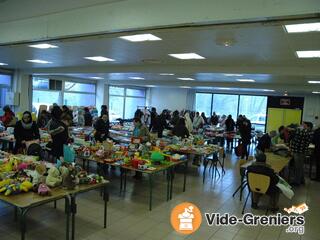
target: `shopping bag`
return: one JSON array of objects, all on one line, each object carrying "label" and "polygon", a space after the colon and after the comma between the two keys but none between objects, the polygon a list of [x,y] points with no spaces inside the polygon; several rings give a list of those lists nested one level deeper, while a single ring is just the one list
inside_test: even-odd
[{"label": "shopping bag", "polygon": [[292,198],[294,195],[294,193],[291,186],[282,178],[279,175],[278,178],[279,176],[279,181],[276,186],[277,186],[280,190],[287,198],[292,199]]},{"label": "shopping bag", "polygon": [[63,148],[64,158],[64,162],[66,162],[71,163],[75,161],[75,152],[72,146],[68,145],[64,145]]}]

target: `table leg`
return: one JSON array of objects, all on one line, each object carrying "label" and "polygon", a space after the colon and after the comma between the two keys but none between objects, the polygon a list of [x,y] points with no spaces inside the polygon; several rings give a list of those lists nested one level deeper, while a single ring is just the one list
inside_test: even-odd
[{"label": "table leg", "polygon": [[[242,199],[243,187],[241,187],[240,190],[240,201],[242,201]],[[241,176],[241,186],[244,180],[244,176]]]},{"label": "table leg", "polygon": [[58,208],[57,207],[57,203],[55,199],[54,204],[54,209]]},{"label": "table leg", "polygon": [[170,169],[171,174],[170,183],[170,201],[172,198],[173,186],[174,172],[174,167]]},{"label": "table leg", "polygon": [[188,162],[187,160],[185,164],[184,175],[183,190],[184,193],[186,189],[186,184],[187,172],[188,166]]},{"label": "table leg", "polygon": [[91,161],[87,160],[87,164],[86,169],[88,173],[89,171],[89,166],[90,162]]},{"label": "table leg", "polygon": [[85,169],[85,159],[82,158],[83,163],[82,166],[83,164],[83,169]]},{"label": "table leg", "polygon": [[25,239],[26,227],[26,215],[29,209],[27,208],[21,208],[19,209],[21,213],[20,214],[20,226],[21,230],[20,228],[21,234],[21,240],[24,240]]},{"label": "table leg", "polygon": [[167,171],[167,201],[169,201],[169,200],[170,196],[169,198],[170,190],[170,182],[171,174],[169,168]]},{"label": "table leg", "polygon": [[127,171],[128,170],[124,169],[124,193],[126,191],[126,187],[127,177]]},{"label": "table leg", "polygon": [[68,197],[65,197],[65,206],[66,222],[66,240],[69,240],[70,228],[70,202]]},{"label": "table leg", "polygon": [[123,177],[124,169],[120,168],[120,194],[121,194],[123,186]]},{"label": "table leg", "polygon": [[75,238],[75,215],[77,211],[76,198],[76,196],[74,195],[69,196],[71,197],[71,239],[74,240]]},{"label": "table leg", "polygon": [[206,168],[207,170],[208,160],[207,162],[206,158],[204,158],[203,163],[203,183],[205,182]]},{"label": "table leg", "polygon": [[152,195],[153,185],[153,181],[152,176],[153,178],[152,174],[149,174],[149,209],[151,212],[152,208]]},{"label": "table leg", "polygon": [[109,200],[109,195],[108,191],[107,186],[104,186],[103,190],[104,194],[103,193],[104,198],[103,196],[104,202],[104,228],[106,228],[107,224],[107,203]]},{"label": "table leg", "polygon": [[18,210],[16,206],[14,208],[14,220],[16,223],[18,216]]}]

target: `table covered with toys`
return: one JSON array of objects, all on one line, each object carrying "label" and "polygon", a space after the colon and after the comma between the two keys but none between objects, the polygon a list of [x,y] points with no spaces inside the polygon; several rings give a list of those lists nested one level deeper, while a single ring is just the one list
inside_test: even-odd
[{"label": "table covered with toys", "polygon": [[153,176],[157,173],[162,172],[167,172],[167,200],[172,199],[172,191],[174,171],[175,167],[179,165],[184,165],[184,174],[183,191],[185,191],[186,185],[186,176],[187,160],[186,156],[171,152],[167,149],[154,146],[149,142],[144,144],[135,144],[123,145],[115,144],[111,141],[106,141],[103,143],[97,143],[91,146],[74,146],[77,158],[83,161],[83,166],[85,166],[85,162],[87,162],[87,170],[89,161],[97,162],[98,168],[105,165],[118,168],[120,169],[121,175],[120,192],[126,192],[127,171],[135,171],[148,176],[149,180],[150,197],[149,202],[149,209],[152,209]]},{"label": "table covered with toys", "polygon": [[16,213],[19,213],[21,224],[21,239],[25,239],[25,234],[26,214],[30,209],[50,202],[54,202],[61,199],[65,199],[66,217],[66,239],[69,239],[70,234],[69,229],[69,219],[70,213],[72,222],[71,228],[72,232],[71,238],[74,239],[76,204],[75,197],[77,194],[99,188],[103,189],[104,195],[105,206],[104,227],[106,227],[106,203],[108,200],[108,194],[107,187],[108,181],[104,180],[103,177],[95,174],[88,174],[79,166],[73,163],[59,162],[55,165],[51,163],[42,161],[38,161],[38,157],[22,155],[13,155],[0,150],[0,200],[15,207]]}]

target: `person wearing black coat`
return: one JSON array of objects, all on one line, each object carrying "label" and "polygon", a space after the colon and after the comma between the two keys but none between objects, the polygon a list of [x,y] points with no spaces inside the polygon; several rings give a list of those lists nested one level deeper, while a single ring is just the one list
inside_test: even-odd
[{"label": "person wearing black coat", "polygon": [[14,149],[14,153],[17,153],[19,149],[25,147],[25,143],[28,141],[35,140],[40,140],[40,136],[39,129],[36,123],[32,121],[32,116],[30,112],[26,110],[23,114],[22,120],[18,121],[14,129],[14,134],[16,141],[15,147]]},{"label": "person wearing black coat", "polygon": [[187,138],[189,137],[189,133],[188,129],[187,129],[185,124],[185,120],[184,118],[180,118],[177,125],[173,128],[172,133],[174,135],[181,138]]},{"label": "person wearing black coat", "polygon": [[241,158],[243,159],[245,156],[247,161],[249,154],[249,148],[251,141],[251,122],[247,119],[245,118],[242,123],[239,127],[239,130],[241,138],[241,142],[243,145],[243,150]]},{"label": "person wearing black coat", "polygon": [[180,119],[179,112],[178,110],[175,110],[172,115],[172,117],[170,123],[174,128],[177,124],[178,125]]},{"label": "person wearing black coat", "polygon": [[84,110],[84,126],[92,126],[92,116],[89,110],[89,108],[85,107]]},{"label": "person wearing black coat", "polygon": [[67,144],[69,139],[69,137],[68,126],[64,123],[66,122],[70,122],[70,116],[66,115],[64,115],[64,119],[68,119],[63,121],[62,120],[62,111],[59,106],[54,106],[51,113],[52,117],[48,124],[48,131],[51,136],[52,140],[52,149],[51,151],[53,156],[57,159],[64,156],[63,151],[63,145]]},{"label": "person wearing black coat", "polygon": [[94,137],[96,141],[102,142],[106,140],[109,136],[109,128],[110,130],[108,115],[104,114],[99,118],[95,124],[95,130]]},{"label": "person wearing black coat", "polygon": [[149,131],[154,131],[155,133],[156,124],[156,120],[158,113],[157,115],[156,108],[154,107],[152,107],[150,117],[150,122]]},{"label": "person wearing black coat", "polygon": [[102,116],[106,114],[108,117],[109,115],[108,109],[106,105],[102,105],[101,108],[101,112],[100,116]]},{"label": "person wearing black coat", "polygon": [[[228,115],[228,116],[225,122],[225,129],[227,133],[231,133],[235,131],[235,127],[236,125],[231,115]],[[230,149],[230,142],[231,144],[231,148],[233,144],[233,138],[231,138],[227,136],[226,141],[227,139],[227,149]]]},{"label": "person wearing black coat", "polygon": [[316,162],[316,178],[312,180],[320,181],[320,127],[314,131],[313,138],[313,143],[315,144],[314,157],[314,158]]}]

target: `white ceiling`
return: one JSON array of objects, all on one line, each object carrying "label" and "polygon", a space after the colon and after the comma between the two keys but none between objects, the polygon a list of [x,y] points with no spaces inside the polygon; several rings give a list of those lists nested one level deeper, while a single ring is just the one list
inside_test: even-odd
[{"label": "white ceiling", "polygon": [[[290,34],[286,33],[283,27],[285,22],[242,24],[184,28],[176,28],[147,31],[163,39],[162,41],[133,43],[118,38],[122,34],[113,34],[50,42],[60,48],[44,50],[29,48],[27,44],[4,46],[0,46],[0,62],[8,63],[9,68],[21,69],[31,73],[72,77],[79,78],[89,78],[93,76],[99,76],[108,81],[130,84],[176,85],[181,86],[189,85],[194,87],[208,86],[256,88],[273,88],[280,92],[289,89],[293,92],[299,93],[303,92],[310,93],[315,86],[307,83],[308,80],[320,80],[320,58],[314,59],[298,59],[295,54],[295,50],[320,50],[320,32],[312,33]],[[178,60],[167,55],[171,53],[182,53],[184,52],[195,52],[205,57],[205,60]],[[115,62],[94,62],[82,58],[88,56],[103,56],[115,59]],[[27,59],[39,59],[54,62],[51,64],[34,64],[26,62]],[[242,83],[236,82],[236,78],[246,78],[255,79],[256,83]],[[231,73],[244,74],[240,77],[227,77],[222,73]],[[191,77],[196,81],[178,81],[177,77]],[[232,41],[232,46],[226,47],[222,44],[226,41]],[[174,73],[174,76],[160,76],[159,73]],[[145,80],[130,80],[129,77],[141,77]],[[316,19],[311,22],[320,20]]]}]

